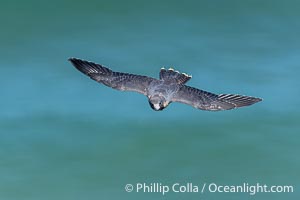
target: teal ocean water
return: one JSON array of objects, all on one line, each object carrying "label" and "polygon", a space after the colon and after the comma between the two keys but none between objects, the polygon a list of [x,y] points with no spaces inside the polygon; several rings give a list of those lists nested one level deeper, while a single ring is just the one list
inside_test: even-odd
[{"label": "teal ocean water", "polygon": [[[0,138],[0,200],[33,200],[134,199],[298,199],[300,195],[300,127],[299,123],[300,113],[299,101],[300,47],[300,1],[294,1],[102,1],[16,1],[1,0],[0,5],[0,83],[1,87]],[[189,85],[217,93],[237,93],[264,98],[263,102],[250,107],[223,112],[204,112],[182,104],[173,103],[162,112],[154,112],[148,104],[146,97],[135,93],[115,91],[90,80],[79,72],[66,60],[70,57],[76,57],[101,63],[115,70],[158,77],[159,68],[166,66],[192,75]],[[200,187],[205,183],[214,183],[222,185],[260,184],[277,185],[291,185],[295,188],[293,193],[227,193],[178,193],[170,192],[164,195],[160,193],[125,192],[125,184],[158,183],[165,185],[194,183]]]}]

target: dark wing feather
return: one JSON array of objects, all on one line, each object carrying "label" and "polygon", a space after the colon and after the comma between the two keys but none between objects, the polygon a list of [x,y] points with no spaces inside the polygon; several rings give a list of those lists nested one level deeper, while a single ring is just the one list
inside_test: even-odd
[{"label": "dark wing feather", "polygon": [[225,94],[218,95],[195,88],[183,85],[174,96],[172,100],[172,101],[187,104],[199,109],[212,111],[227,110],[240,107],[247,106],[251,105],[257,102],[261,101],[261,99],[259,98],[252,97],[239,95]]},{"label": "dark wing feather", "polygon": [[111,87],[118,90],[127,91],[132,91],[141,93],[146,95],[147,89],[149,85],[154,79],[150,77],[138,75],[131,74],[127,73],[115,72],[104,66],[87,61],[82,60],[74,58],[70,58],[69,61],[80,71],[88,76],[92,79],[107,86]]}]

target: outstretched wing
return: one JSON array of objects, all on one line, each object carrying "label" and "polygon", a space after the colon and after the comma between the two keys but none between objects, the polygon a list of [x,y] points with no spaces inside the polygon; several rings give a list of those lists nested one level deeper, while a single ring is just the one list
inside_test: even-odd
[{"label": "outstretched wing", "polygon": [[240,107],[247,106],[251,105],[262,100],[263,99],[252,97],[239,95],[227,94],[223,94],[219,95],[208,92],[195,88],[183,85],[177,92],[174,96],[172,100],[172,101],[187,104],[199,109],[212,111],[227,110]]},{"label": "outstretched wing", "polygon": [[141,93],[145,95],[146,95],[147,89],[149,85],[154,79],[150,77],[138,75],[131,74],[127,73],[115,72],[104,66],[87,61],[74,58],[70,58],[69,61],[80,71],[88,76],[92,79],[107,86],[111,87],[118,90],[127,91],[132,91]]}]

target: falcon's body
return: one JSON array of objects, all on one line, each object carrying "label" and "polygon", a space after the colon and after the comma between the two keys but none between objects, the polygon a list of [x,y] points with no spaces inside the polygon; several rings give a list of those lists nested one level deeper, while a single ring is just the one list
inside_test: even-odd
[{"label": "falcon's body", "polygon": [[218,95],[185,85],[186,82],[192,77],[184,73],[180,73],[171,69],[165,70],[167,69],[162,68],[159,75],[160,79],[157,79],[145,76],[131,74],[119,72],[115,72],[101,65],[86,61],[74,58],[70,58],[69,60],[78,70],[87,75],[92,79],[100,83],[118,90],[138,92],[147,96],[151,107],[156,111],[165,109],[171,102],[178,102],[187,104],[199,109],[212,111],[227,110],[244,106],[248,106],[260,101],[262,99],[253,97],[239,95],[225,94]]}]

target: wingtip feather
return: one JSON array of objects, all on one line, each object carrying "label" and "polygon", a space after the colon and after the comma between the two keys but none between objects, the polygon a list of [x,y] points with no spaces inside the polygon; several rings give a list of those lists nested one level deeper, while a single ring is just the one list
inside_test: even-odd
[{"label": "wingtip feather", "polygon": [[218,99],[225,102],[233,104],[236,108],[237,107],[249,106],[258,102],[259,102],[263,100],[260,98],[249,96],[238,95],[230,94],[220,94],[219,96],[218,94]]}]

